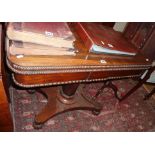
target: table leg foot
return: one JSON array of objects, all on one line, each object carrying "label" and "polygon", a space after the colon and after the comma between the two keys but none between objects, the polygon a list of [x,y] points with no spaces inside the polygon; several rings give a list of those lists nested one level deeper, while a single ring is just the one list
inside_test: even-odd
[{"label": "table leg foot", "polygon": [[44,124],[43,123],[39,123],[34,120],[33,124],[33,128],[39,130],[37,129],[41,129],[42,128]]}]

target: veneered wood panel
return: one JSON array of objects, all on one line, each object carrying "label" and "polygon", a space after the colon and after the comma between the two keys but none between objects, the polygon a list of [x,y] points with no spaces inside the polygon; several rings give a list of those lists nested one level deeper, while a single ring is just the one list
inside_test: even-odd
[{"label": "veneered wood panel", "polygon": [[120,70],[116,71],[108,71],[100,72],[102,71],[98,72],[92,72],[89,77],[89,79],[95,79],[104,78],[113,77],[117,77],[122,76],[120,77],[131,75],[129,76],[141,74],[145,71],[139,71],[141,70],[133,71],[135,70],[131,71],[132,70],[124,71],[125,70],[119,71]]},{"label": "veneered wood panel", "polygon": [[87,78],[89,74],[90,73],[86,72],[84,73],[61,73],[45,74],[31,75],[27,75],[15,74],[15,78],[18,82],[26,85],[41,84],[49,83],[62,82],[70,81],[79,80],[83,80],[87,79]]}]

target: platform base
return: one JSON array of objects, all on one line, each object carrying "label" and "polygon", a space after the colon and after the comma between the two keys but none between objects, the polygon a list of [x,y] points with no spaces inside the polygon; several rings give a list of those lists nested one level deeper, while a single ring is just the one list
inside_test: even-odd
[{"label": "platform base", "polygon": [[49,87],[45,88],[39,89],[37,91],[44,94],[44,96],[47,96],[48,102],[42,110],[35,116],[34,123],[34,128],[38,129],[42,127],[45,122],[56,115],[57,115],[64,112],[75,110],[91,110],[92,112],[97,111],[97,112],[101,111],[102,108],[99,103],[95,102],[90,102],[87,100],[81,95],[80,88],[78,88],[74,95],[73,95],[70,97],[68,97],[62,94],[62,88],[60,87]]}]

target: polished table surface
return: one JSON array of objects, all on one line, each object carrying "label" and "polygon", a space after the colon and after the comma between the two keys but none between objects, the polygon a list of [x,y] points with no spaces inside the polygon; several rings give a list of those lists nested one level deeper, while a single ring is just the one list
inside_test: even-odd
[{"label": "polished table surface", "polygon": [[50,85],[64,84],[84,82],[88,82],[99,81],[109,79],[121,78],[139,76],[147,69],[151,66],[151,61],[139,53],[135,56],[129,56],[131,57],[123,56],[119,56],[99,54],[98,55],[89,53],[82,43],[78,39],[75,44],[77,52],[75,56],[25,56],[21,58],[17,58],[15,55],[11,55],[7,52],[7,62],[8,66],[13,72],[13,78],[16,84],[23,87],[49,86]]},{"label": "polished table surface", "polygon": [[[77,51],[75,56],[28,56],[18,57],[14,55],[10,55],[7,51],[7,65],[11,70],[13,79],[16,85],[26,88],[38,88],[38,91],[44,93],[48,98],[48,104],[44,108],[35,118],[35,127],[43,123],[53,116],[59,113],[70,110],[79,109],[89,109],[99,111],[103,108],[98,103],[90,104],[89,105],[89,101],[85,100],[80,92],[81,90],[79,83],[82,83],[111,80],[115,79],[126,78],[140,77],[144,72],[146,70],[150,68],[152,62],[140,53],[135,56],[129,56],[131,57],[123,56],[119,56],[99,54],[98,55],[89,53],[82,42],[75,33],[77,39],[74,43],[75,47]],[[44,87],[46,86],[53,86],[55,87]],[[59,85],[59,88],[54,85]],[[64,85],[61,88],[60,85]]]}]

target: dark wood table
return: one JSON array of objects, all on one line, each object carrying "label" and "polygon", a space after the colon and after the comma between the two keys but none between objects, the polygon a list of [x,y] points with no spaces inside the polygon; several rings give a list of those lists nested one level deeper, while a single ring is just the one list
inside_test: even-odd
[{"label": "dark wood table", "polygon": [[26,89],[30,89],[29,92],[32,93],[31,89],[35,89],[42,94],[47,97],[48,101],[47,105],[36,115],[34,123],[34,128],[41,128],[42,124],[52,117],[63,112],[77,109],[92,110],[94,114],[99,114],[103,107],[95,101],[94,98],[90,100],[84,96],[81,92],[82,92],[83,83],[87,83],[101,81],[105,82],[105,87],[110,86],[115,90],[115,88],[110,81],[116,79],[129,78],[140,77],[145,71],[151,67],[151,61],[145,57],[140,53],[135,56],[128,57],[124,56],[104,55],[105,54],[97,55],[92,53],[88,53],[88,50],[84,46],[81,40],[75,35],[77,39],[75,42],[75,47],[77,50],[76,56],[25,56],[21,58],[11,55],[7,52],[7,64],[12,72],[13,81],[14,81],[16,85],[22,87]]}]

